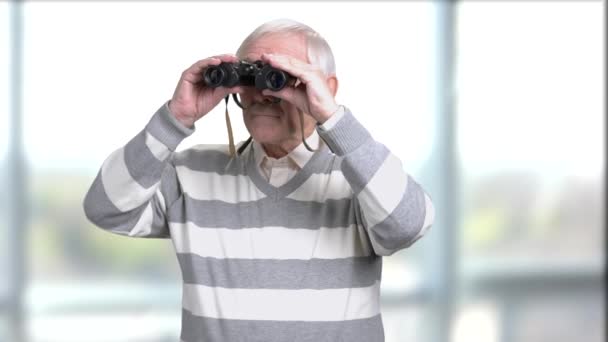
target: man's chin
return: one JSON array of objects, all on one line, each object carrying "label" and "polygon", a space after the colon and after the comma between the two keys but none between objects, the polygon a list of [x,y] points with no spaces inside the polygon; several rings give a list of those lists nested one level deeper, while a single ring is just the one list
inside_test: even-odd
[{"label": "man's chin", "polygon": [[251,133],[251,134],[256,141],[260,143],[268,143],[272,144],[280,140],[279,138],[279,134],[274,130],[266,128],[257,128],[259,129],[254,128]]}]

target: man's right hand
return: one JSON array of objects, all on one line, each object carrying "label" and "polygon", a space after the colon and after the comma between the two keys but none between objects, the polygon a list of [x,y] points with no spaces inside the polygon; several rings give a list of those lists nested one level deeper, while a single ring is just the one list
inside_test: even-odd
[{"label": "man's right hand", "polygon": [[169,105],[169,110],[175,118],[187,127],[192,128],[195,122],[213,109],[223,98],[232,93],[239,93],[243,91],[242,87],[238,86],[230,88],[221,87],[211,88],[205,85],[203,79],[204,70],[209,66],[218,65],[222,62],[234,63],[240,61],[235,55],[227,54],[201,59],[183,72]]}]

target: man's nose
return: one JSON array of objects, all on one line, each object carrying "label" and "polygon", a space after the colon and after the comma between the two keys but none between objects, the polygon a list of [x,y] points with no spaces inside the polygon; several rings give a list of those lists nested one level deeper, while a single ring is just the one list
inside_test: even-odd
[{"label": "man's nose", "polygon": [[264,95],[263,95],[261,91],[256,89],[254,92],[253,97],[255,103],[269,104],[274,103],[280,102],[280,99],[277,98],[272,96]]}]

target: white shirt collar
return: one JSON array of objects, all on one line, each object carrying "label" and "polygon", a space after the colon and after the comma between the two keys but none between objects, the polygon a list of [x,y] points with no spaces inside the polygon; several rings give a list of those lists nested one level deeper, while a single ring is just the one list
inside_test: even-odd
[{"label": "white shirt collar", "polygon": [[[286,162],[289,160],[293,161],[300,169],[308,162],[314,153],[306,149],[303,142],[301,143],[295,148],[282,158],[276,159],[268,156],[262,145],[252,138],[252,144],[256,165],[260,166],[265,159],[272,161],[282,162]],[[318,149],[322,140],[315,129],[312,133],[306,140],[307,144],[314,150]]]}]

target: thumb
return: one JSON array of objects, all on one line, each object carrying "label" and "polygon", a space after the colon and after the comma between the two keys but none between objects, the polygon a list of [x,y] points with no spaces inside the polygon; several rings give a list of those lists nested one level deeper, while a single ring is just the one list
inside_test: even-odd
[{"label": "thumb", "polygon": [[219,87],[214,89],[214,95],[213,93],[214,99],[217,103],[218,102],[224,99],[225,97],[230,95],[234,93],[242,93],[243,91],[242,87],[238,86],[236,86],[231,88]]}]

